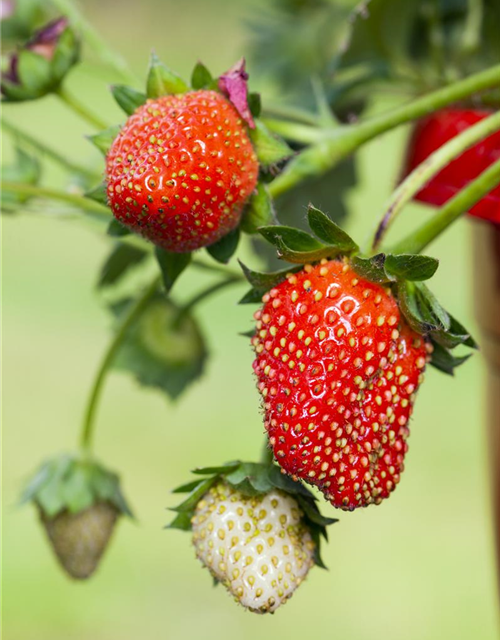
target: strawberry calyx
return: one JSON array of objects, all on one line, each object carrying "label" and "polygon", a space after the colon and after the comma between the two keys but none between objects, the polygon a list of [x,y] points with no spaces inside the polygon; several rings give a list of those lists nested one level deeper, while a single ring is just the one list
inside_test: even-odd
[{"label": "strawberry calyx", "polygon": [[275,489],[282,491],[294,497],[303,512],[302,519],[309,529],[315,545],[315,552],[314,559],[317,566],[326,568],[321,558],[320,551],[320,538],[328,539],[326,527],[338,521],[338,519],[325,517],[320,513],[315,496],[299,481],[295,481],[287,475],[280,471],[279,467],[273,464],[236,461],[231,461],[220,466],[197,468],[191,472],[199,478],[175,488],[172,493],[185,493],[189,494],[185,500],[175,507],[168,508],[177,514],[174,519],[166,528],[188,531],[192,530],[192,520],[197,504],[213,485],[222,480],[246,497],[254,497],[264,495]]},{"label": "strawberry calyx", "polygon": [[476,350],[477,344],[462,324],[443,308],[424,282],[434,276],[440,261],[429,256],[408,253],[392,254],[379,253],[373,256],[364,256],[355,241],[323,212],[309,204],[307,217],[310,228],[314,235],[295,228],[278,224],[260,227],[258,231],[269,242],[276,247],[279,258],[293,264],[293,267],[271,273],[264,273],[251,270],[240,262],[244,275],[252,286],[239,303],[259,303],[265,293],[286,279],[291,273],[302,270],[305,265],[329,259],[347,260],[359,276],[369,281],[386,286],[397,300],[401,311],[410,327],[429,341],[433,347],[430,363],[442,372],[453,374],[454,368],[466,361],[470,355],[456,356],[451,351],[461,344]]},{"label": "strawberry calyx", "polygon": [[86,459],[71,455],[63,454],[44,462],[28,482],[20,500],[21,505],[32,501],[38,507],[43,515],[48,518],[54,518],[64,512],[74,515],[101,503],[110,504],[118,513],[134,517],[121,490],[119,476],[95,461]]}]

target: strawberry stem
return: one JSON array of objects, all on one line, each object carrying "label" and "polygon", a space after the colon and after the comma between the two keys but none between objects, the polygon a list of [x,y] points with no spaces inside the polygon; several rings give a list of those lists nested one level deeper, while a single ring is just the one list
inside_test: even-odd
[{"label": "strawberry stem", "polygon": [[446,86],[389,111],[354,124],[337,126],[323,129],[288,123],[285,131],[282,124],[272,120],[267,122],[268,126],[281,133],[289,139],[304,143],[311,142],[310,146],[292,160],[283,171],[268,187],[272,196],[276,197],[289,190],[305,180],[325,173],[365,143],[379,135],[401,125],[422,117],[451,104],[465,99],[476,93],[492,88],[500,84],[500,64]]},{"label": "strawberry stem", "polygon": [[36,139],[29,134],[21,130],[13,124],[8,121],[3,117],[1,121],[2,128],[8,132],[13,138],[26,144],[35,150],[45,155],[50,158],[61,166],[66,170],[80,175],[92,181],[98,181],[100,178],[99,174],[95,173],[83,166],[79,165],[63,156],[57,151],[48,146],[43,142]]},{"label": "strawberry stem", "polygon": [[95,128],[99,130],[107,129],[108,125],[91,111],[66,89],[61,87],[56,91],[56,95],[71,109]]},{"label": "strawberry stem", "polygon": [[419,253],[425,248],[450,225],[500,183],[500,159],[491,165],[472,182],[458,193],[455,197],[448,201],[430,221],[426,223],[386,251],[392,253]]},{"label": "strawberry stem", "polygon": [[122,320],[115,334],[106,351],[99,367],[91,389],[84,417],[80,440],[80,446],[84,454],[88,456],[91,451],[92,438],[94,430],[96,412],[106,376],[129,330],[135,323],[146,308],[150,300],[155,294],[161,281],[161,276],[157,274],[150,284],[131,307]]},{"label": "strawberry stem", "polygon": [[448,164],[466,150],[488,136],[500,130],[500,112],[497,112],[463,131],[446,143],[433,153],[409,174],[393,193],[386,207],[385,213],[375,232],[371,246],[372,252],[376,252],[389,228],[395,220],[405,205],[435,176]]},{"label": "strawberry stem", "polygon": [[226,278],[215,283],[200,292],[196,294],[181,307],[180,308],[177,315],[174,320],[173,324],[177,327],[184,316],[190,312],[197,304],[209,297],[213,294],[233,284],[240,283],[246,280],[242,274],[226,274]]}]

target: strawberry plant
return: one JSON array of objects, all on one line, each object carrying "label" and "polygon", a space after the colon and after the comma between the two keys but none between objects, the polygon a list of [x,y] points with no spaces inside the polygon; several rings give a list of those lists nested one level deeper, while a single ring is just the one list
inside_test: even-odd
[{"label": "strawberry plant", "polygon": [[[2,206],[5,214],[18,215],[61,205],[65,219],[91,225],[109,241],[109,253],[98,275],[98,287],[105,295],[115,327],[90,388],[77,449],[44,462],[26,485],[22,500],[34,504],[57,558],[70,577],[86,580],[93,574],[122,515],[132,516],[117,475],[98,461],[93,446],[97,411],[108,373],[119,368],[172,399],[180,397],[210,367],[203,326],[195,314],[196,304],[228,287],[251,284],[239,302],[253,306],[254,329],[241,338],[254,349],[253,371],[261,399],[266,440],[261,461],[242,462],[247,452],[234,449],[235,461],[193,459],[195,479],[172,491],[187,494],[167,528],[190,531],[197,558],[243,607],[258,613],[273,612],[290,598],[314,565],[324,568],[319,543],[327,538],[327,526],[337,523],[335,508],[347,512],[385,502],[402,480],[413,408],[428,365],[452,376],[478,346],[468,330],[432,293],[432,279],[440,263],[426,248],[456,220],[467,212],[495,224],[499,221],[500,157],[500,50],[488,17],[499,17],[496,4],[485,1],[483,19],[473,22],[466,0],[453,11],[444,2],[431,17],[417,1],[372,0],[351,12],[331,2],[282,1],[264,30],[256,20],[249,49],[250,67],[288,90],[289,99],[276,103],[252,91],[244,58],[217,77],[199,61],[187,80],[152,53],[145,78],[138,82],[69,1],[56,0],[44,27],[35,30],[31,17],[11,24],[17,48],[7,56],[1,88],[6,118],[1,124],[17,143],[16,163],[3,169]],[[414,127],[400,181],[382,211],[365,214],[374,231],[365,246],[344,231],[345,192],[356,180],[355,151],[382,134],[407,123]],[[85,120],[100,169],[91,169],[59,154],[15,125],[9,117],[17,102],[36,100],[53,93]],[[124,112],[120,124],[103,123],[84,97],[67,92],[66,79],[79,59],[81,40],[88,40],[106,65],[111,65],[124,83],[111,85],[111,96]],[[413,197],[436,207],[436,213],[395,244],[386,239],[389,229]],[[45,187],[39,151],[78,179],[76,189]],[[373,99],[390,85],[405,91],[410,98],[374,116],[365,113]],[[204,270],[215,278],[208,287],[176,296],[185,273]],[[150,276],[145,286],[133,278],[140,268]],[[240,243],[253,250],[241,261]],[[390,46],[381,48],[389,24]],[[306,58],[298,49],[298,41],[312,54]],[[289,40],[289,29],[298,29],[297,40]],[[442,24],[441,38],[436,40],[436,24]]]}]

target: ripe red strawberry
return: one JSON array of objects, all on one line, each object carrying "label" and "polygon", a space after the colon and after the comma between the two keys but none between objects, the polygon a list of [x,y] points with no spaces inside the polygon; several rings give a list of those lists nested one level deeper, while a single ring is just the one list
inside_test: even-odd
[{"label": "ripe red strawberry", "polygon": [[[416,200],[436,206],[441,206],[475,178],[500,157],[500,132],[497,132],[466,151],[448,165],[431,180],[416,196]],[[408,149],[405,170],[405,176],[441,146],[461,132],[491,114],[490,110],[478,109],[449,108],[430,115],[416,124]],[[498,186],[474,206],[469,213],[474,216],[500,224],[500,186]]]},{"label": "ripe red strawberry", "polygon": [[396,301],[388,289],[359,277],[346,262],[338,260],[325,261],[315,266],[307,265],[264,295],[262,309],[256,313],[257,331],[252,341],[256,352],[254,367],[265,408],[265,425],[276,460],[287,473],[319,487],[334,506],[347,510],[380,502],[392,492],[399,481],[407,448],[408,422],[427,357],[426,343],[423,338],[410,329],[400,312]]},{"label": "ripe red strawberry", "polygon": [[169,95],[149,100],[130,117],[110,148],[106,160],[107,196],[114,215],[118,221],[164,249],[175,252],[188,252],[214,243],[238,225],[243,206],[256,185],[259,167],[257,159],[243,122],[233,105],[222,95],[214,91],[202,90],[175,95]]}]

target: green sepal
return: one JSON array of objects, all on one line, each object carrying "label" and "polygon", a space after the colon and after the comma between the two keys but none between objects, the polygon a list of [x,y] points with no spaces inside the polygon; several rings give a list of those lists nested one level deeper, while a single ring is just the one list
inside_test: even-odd
[{"label": "green sepal", "polygon": [[436,327],[436,330],[441,330],[448,331],[450,327],[450,318],[448,314],[431,291],[429,290],[427,286],[420,282],[415,284],[415,291],[419,308],[425,320]]},{"label": "green sepal", "polygon": [[449,375],[454,375],[454,369],[464,363],[472,354],[467,354],[463,356],[455,356],[446,348],[431,338],[434,349],[431,355],[430,364],[440,371]]},{"label": "green sepal", "polygon": [[90,142],[92,142],[101,152],[105,156],[106,156],[114,141],[120,131],[120,125],[114,125],[96,134],[87,136]]},{"label": "green sepal", "polygon": [[237,227],[229,232],[218,241],[213,244],[206,247],[207,252],[218,262],[223,264],[227,264],[236,251],[239,243],[240,235],[240,229]]},{"label": "green sepal", "polygon": [[85,193],[85,197],[89,198],[101,204],[108,206],[107,189],[105,180]]},{"label": "green sepal", "polygon": [[176,253],[170,252],[155,246],[155,254],[161,271],[164,287],[167,294],[172,289],[173,285],[177,279],[189,264],[191,260],[191,253]]},{"label": "green sepal", "polygon": [[163,63],[160,60],[155,53],[151,53],[150,63],[146,85],[147,98],[156,98],[165,95],[185,93],[190,89],[181,77],[176,74]]},{"label": "green sepal", "polygon": [[146,103],[147,99],[147,95],[131,87],[124,85],[112,85],[110,89],[113,96],[119,107],[124,111],[126,115],[132,115],[138,108]]},{"label": "green sepal", "polygon": [[268,167],[276,164],[284,160],[292,155],[293,151],[284,140],[273,133],[266,127],[262,121],[256,120],[254,129],[249,129],[249,134],[258,159],[261,166]]},{"label": "green sepal", "polygon": [[259,182],[254,192],[251,196],[244,210],[240,226],[243,231],[249,234],[253,234],[257,233],[260,227],[277,224],[273,201],[266,186],[263,182]]},{"label": "green sepal", "polygon": [[315,543],[315,562],[319,567],[326,568],[321,559],[320,550],[321,538],[328,539],[326,527],[338,521],[337,519],[325,517],[320,513],[315,496],[299,481],[295,481],[280,471],[279,467],[273,464],[233,461],[220,466],[212,466],[196,469],[192,472],[200,476],[198,480],[184,484],[173,490],[173,493],[190,493],[184,501],[170,510],[175,511],[177,515],[167,527],[187,531],[191,530],[191,521],[198,503],[214,484],[222,480],[247,497],[255,497],[267,494],[274,489],[278,489],[293,496],[297,501],[303,512],[302,519],[308,528]]},{"label": "green sepal", "polygon": [[252,285],[252,289],[244,295],[238,304],[243,304],[261,302],[262,296],[269,290],[285,280],[288,274],[301,270],[301,266],[296,266],[275,272],[267,273],[254,271],[250,269],[239,260],[240,266],[248,282]]},{"label": "green sepal", "polygon": [[442,346],[449,349],[452,349],[461,344],[474,349],[478,349],[478,344],[466,328],[448,312],[449,321],[450,321],[449,329],[446,331],[435,332],[433,335],[433,340],[437,342]]},{"label": "green sepal", "polygon": [[118,475],[110,471],[95,461],[67,455],[62,455],[43,463],[28,483],[21,497],[21,503],[35,502],[48,518],[54,517],[59,513],[66,510],[73,514],[80,512],[99,502],[108,502],[115,506],[120,512],[133,518],[132,513],[122,493]]},{"label": "green sepal", "polygon": [[131,231],[117,220],[113,218],[110,222],[107,229],[107,235],[114,237],[122,237],[131,234]]},{"label": "green sepal", "polygon": [[48,92],[51,85],[51,80],[50,61],[46,58],[32,51],[23,48],[18,55],[18,62],[17,71],[20,83],[24,88],[34,96],[41,96]]},{"label": "green sepal", "polygon": [[202,62],[198,61],[195,66],[192,73],[191,78],[191,85],[192,89],[197,90],[204,89],[213,88],[214,82],[212,75],[206,66]]},{"label": "green sepal", "polygon": [[309,203],[307,216],[309,225],[314,234],[321,240],[329,245],[334,246],[340,253],[348,255],[359,250],[358,246],[350,236],[344,231],[324,213]]},{"label": "green sepal", "polygon": [[403,279],[413,281],[422,281],[431,278],[435,273],[439,265],[439,260],[428,256],[417,254],[400,254],[396,255],[388,254],[385,260],[385,270],[387,274],[397,279]]},{"label": "green sepal", "polygon": [[262,110],[261,97],[259,93],[253,92],[248,94],[248,107],[252,116],[255,118],[259,118]]},{"label": "green sepal", "polygon": [[[194,382],[203,374],[208,354],[205,341],[196,319],[188,312],[184,312],[163,294],[158,293],[151,299],[136,322],[129,330],[126,338],[113,363],[114,368],[131,373],[140,384],[160,390],[170,399],[175,400]],[[130,308],[131,300],[126,299],[112,306],[112,310],[119,319]]]},{"label": "green sepal", "polygon": [[148,256],[147,252],[137,247],[128,244],[120,243],[114,247],[104,263],[101,270],[97,284],[98,288],[108,287],[116,284],[129,270],[143,262]]},{"label": "green sepal", "polygon": [[384,253],[380,253],[368,258],[356,255],[351,259],[351,265],[358,275],[372,282],[380,284],[388,283],[392,280],[387,274],[384,267],[386,256]]},{"label": "green sepal", "polygon": [[411,328],[418,333],[424,335],[434,330],[438,330],[439,326],[430,322],[428,317],[424,316],[419,306],[415,284],[408,281],[400,281],[397,287],[397,293],[400,309]]}]

